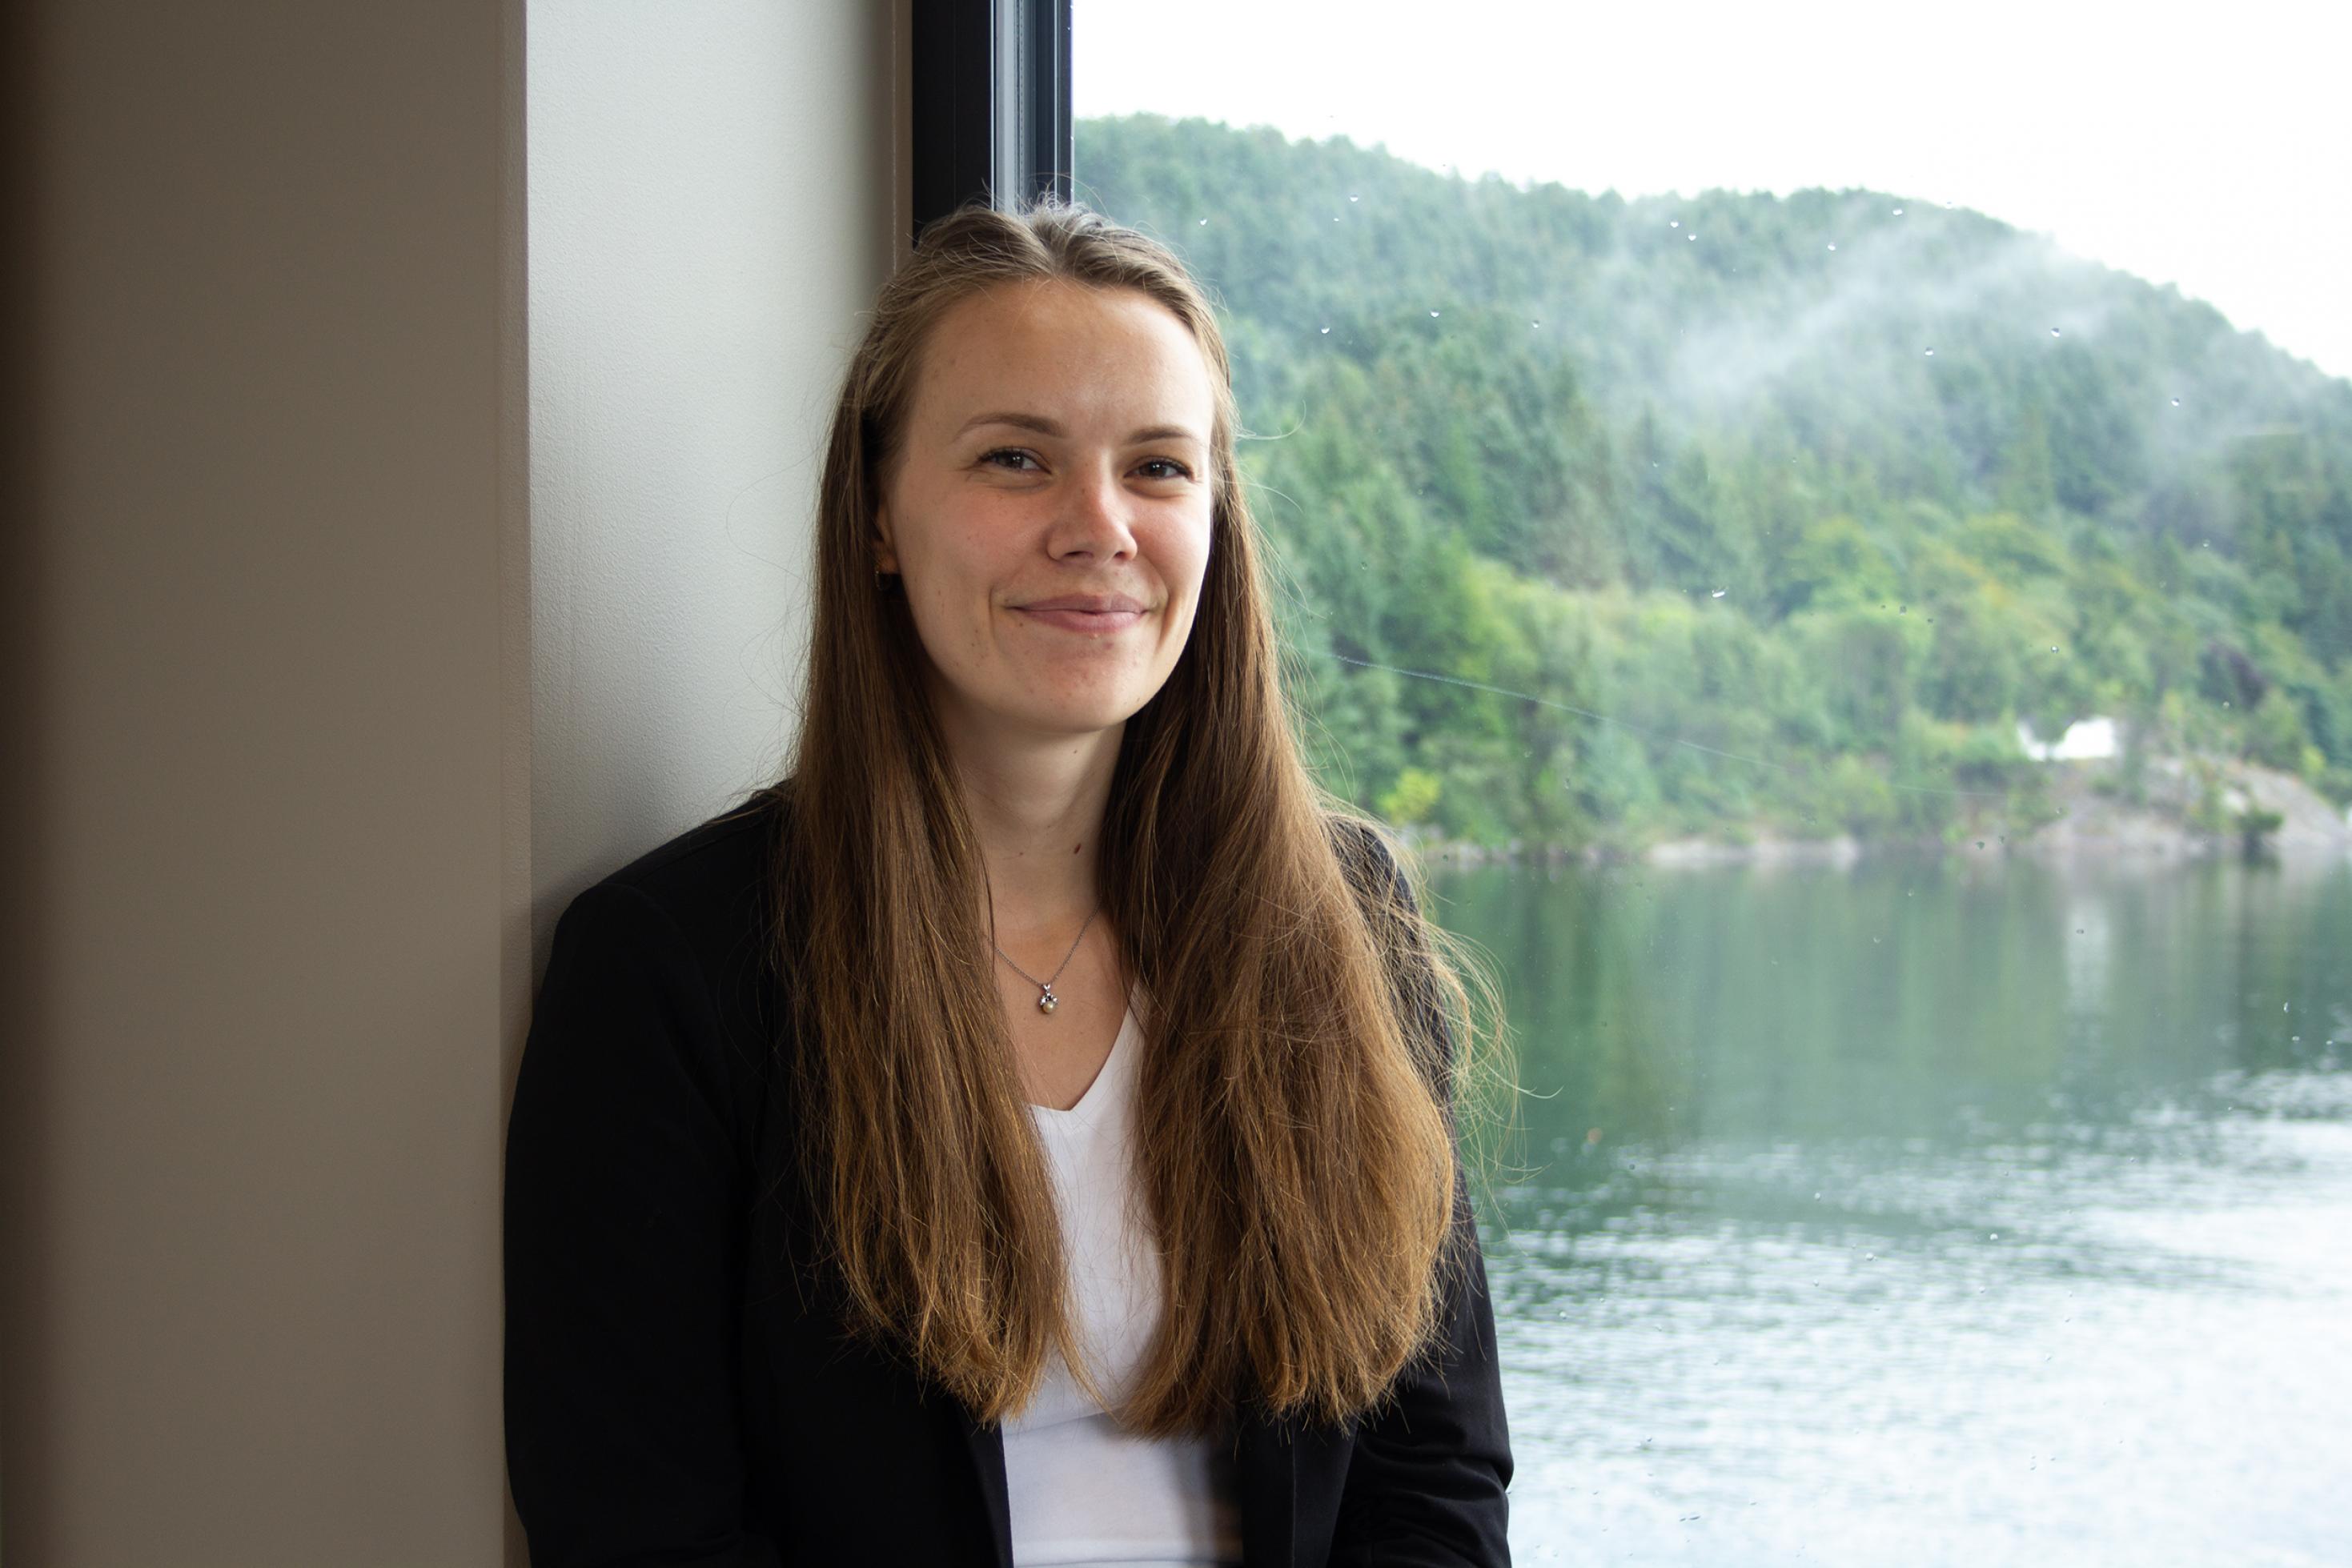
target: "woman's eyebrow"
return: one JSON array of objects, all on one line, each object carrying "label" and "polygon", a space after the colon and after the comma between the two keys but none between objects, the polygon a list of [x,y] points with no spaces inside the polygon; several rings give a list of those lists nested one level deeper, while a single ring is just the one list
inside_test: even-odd
[{"label": "woman's eyebrow", "polygon": [[[1042,415],[1013,411],[982,413],[971,418],[957,432],[958,436],[982,425],[1001,424],[1031,430],[1054,438],[1062,438],[1067,434],[1059,423]],[[1203,444],[1201,437],[1184,427],[1173,424],[1157,424],[1138,429],[1128,438],[1130,444],[1161,440],[1181,440]]]}]

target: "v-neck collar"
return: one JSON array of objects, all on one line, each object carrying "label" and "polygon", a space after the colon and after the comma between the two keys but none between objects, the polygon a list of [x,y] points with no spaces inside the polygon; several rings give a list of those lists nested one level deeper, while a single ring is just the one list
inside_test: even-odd
[{"label": "v-neck collar", "polygon": [[1110,1049],[1093,1079],[1076,1103],[1067,1109],[1032,1103],[1028,1106],[1043,1128],[1073,1131],[1092,1126],[1098,1120],[1106,1103],[1116,1098],[1125,1080],[1132,1075],[1132,1060],[1139,1044],[1141,993],[1139,984],[1129,995],[1129,1003]]}]

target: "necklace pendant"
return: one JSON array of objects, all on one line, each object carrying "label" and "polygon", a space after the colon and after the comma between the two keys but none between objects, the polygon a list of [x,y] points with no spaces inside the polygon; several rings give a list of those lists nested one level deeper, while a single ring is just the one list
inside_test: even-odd
[{"label": "necklace pendant", "polygon": [[1041,987],[1041,995],[1037,1002],[1038,1009],[1043,1013],[1049,1015],[1055,1011],[1057,1006],[1057,1000],[1049,985]]}]

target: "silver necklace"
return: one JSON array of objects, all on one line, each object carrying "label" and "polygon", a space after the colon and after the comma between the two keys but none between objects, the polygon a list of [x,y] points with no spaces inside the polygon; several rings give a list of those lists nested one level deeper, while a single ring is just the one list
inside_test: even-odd
[{"label": "silver necklace", "polygon": [[1053,983],[1066,967],[1096,915],[1099,913],[1098,907],[1095,914],[1090,914],[1061,964],[1048,979],[1042,981],[1028,974],[1014,964],[1000,946],[994,947],[999,956],[1024,979],[1040,987],[1041,994],[1036,1004],[1041,1013],[1051,1015],[1055,1009],[1059,1002],[1052,988]]}]

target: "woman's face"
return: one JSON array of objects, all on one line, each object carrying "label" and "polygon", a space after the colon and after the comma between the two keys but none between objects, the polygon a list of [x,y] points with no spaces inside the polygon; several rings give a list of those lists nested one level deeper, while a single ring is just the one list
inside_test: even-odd
[{"label": "woman's face", "polygon": [[1190,333],[1169,309],[1139,292],[1054,282],[1005,284],[958,303],[939,320],[924,348],[907,427],[877,515],[876,566],[899,574],[929,664],[931,692],[951,737],[1076,737],[1119,726],[1160,691],[1187,643],[1211,548],[1210,438],[1214,405],[1210,370]]}]

